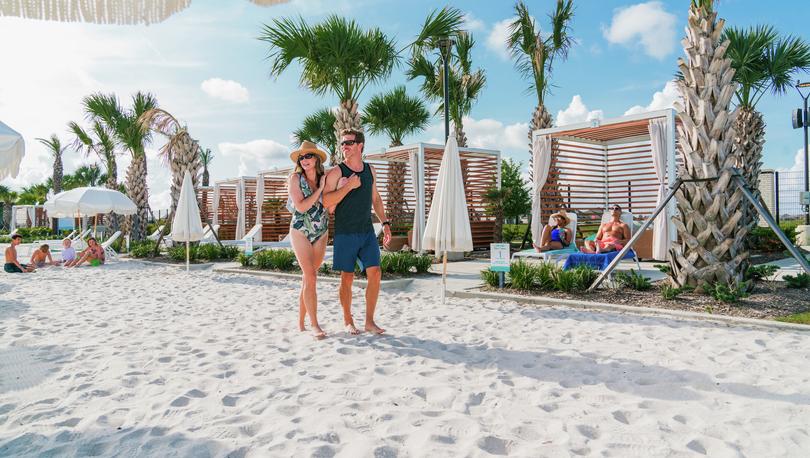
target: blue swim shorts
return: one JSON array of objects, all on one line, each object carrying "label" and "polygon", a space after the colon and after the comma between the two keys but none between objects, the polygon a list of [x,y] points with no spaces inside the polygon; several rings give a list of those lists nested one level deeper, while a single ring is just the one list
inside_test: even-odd
[{"label": "blue swim shorts", "polygon": [[359,260],[364,271],[367,267],[380,266],[380,251],[378,241],[375,232],[371,231],[366,233],[334,234],[333,270],[345,272],[354,272],[356,260]]}]

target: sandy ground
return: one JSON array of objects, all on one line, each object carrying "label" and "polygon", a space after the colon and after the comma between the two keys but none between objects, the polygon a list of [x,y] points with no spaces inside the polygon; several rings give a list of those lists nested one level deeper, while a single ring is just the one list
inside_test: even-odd
[{"label": "sandy ground", "polygon": [[[803,456],[810,454],[810,333],[731,327],[709,323],[559,309],[531,309],[509,302],[450,300],[443,306],[437,302],[436,282],[382,295],[378,322],[391,332],[386,337],[350,336],[343,332],[334,285],[321,287],[321,320],[331,337],[319,342],[296,330],[297,283],[205,271],[186,273],[174,269],[123,262],[100,269],[46,269],[28,276],[0,275],[0,456],[347,456],[641,456]],[[362,321],[361,290],[356,290],[355,318]]]}]

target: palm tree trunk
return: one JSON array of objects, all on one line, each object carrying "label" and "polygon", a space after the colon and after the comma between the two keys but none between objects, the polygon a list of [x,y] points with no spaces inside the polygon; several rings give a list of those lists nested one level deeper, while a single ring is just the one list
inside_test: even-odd
[{"label": "palm tree trunk", "polygon": [[335,117],[336,119],[334,124],[335,134],[338,141],[338,146],[330,157],[330,164],[335,165],[343,160],[342,153],[339,147],[341,132],[345,130],[352,130],[363,131],[363,128],[359,111],[357,101],[353,100],[347,100],[341,102]]},{"label": "palm tree trunk", "polygon": [[147,167],[146,158],[144,154],[134,156],[127,172],[126,183],[127,193],[137,207],[137,211],[135,215],[126,218],[126,225],[133,241],[139,241],[145,238],[146,234],[146,226],[148,219],[149,206],[148,201],[148,190],[146,181],[147,173]]},{"label": "palm tree trunk", "polygon": [[[114,156],[111,155],[104,159],[106,160],[107,178],[106,177],[105,188],[118,191],[117,174],[117,167]],[[122,225],[121,217],[113,212],[105,216],[108,218],[111,233],[118,231]]]},{"label": "palm tree trunk", "polygon": [[[53,175],[52,179],[53,191],[54,194],[60,193],[62,190],[63,166],[61,155],[58,151],[55,155],[53,167]],[[53,233],[56,234],[58,230],[58,218],[51,218],[51,228]]]},{"label": "palm tree trunk", "polygon": [[467,147],[467,138],[465,133],[463,129],[463,125],[460,121],[458,124],[454,124],[454,135],[457,141],[458,147]]},{"label": "palm tree trunk", "polygon": [[4,226],[6,230],[10,230],[11,226],[12,213],[12,209],[13,203],[9,202],[3,202],[3,220]]},{"label": "palm tree trunk", "polygon": [[183,133],[179,139],[177,148],[171,152],[171,164],[172,180],[170,192],[172,200],[170,214],[174,214],[176,209],[182,187],[184,175],[186,170],[190,172],[195,192],[195,196],[199,180],[199,170],[200,166],[199,145],[187,133]]},{"label": "palm tree trunk", "polygon": [[[734,150],[738,161],[737,166],[741,171],[749,188],[757,199],[759,199],[759,177],[762,164],[762,154],[765,141],[765,123],[761,113],[749,107],[742,107],[738,109],[734,126],[735,133],[734,140]],[[745,201],[743,220],[741,224],[751,230],[756,226],[758,219],[758,215],[755,209],[749,202]]]},{"label": "palm tree trunk", "polygon": [[711,8],[693,5],[689,9],[687,36],[683,41],[687,60],[679,59],[679,66],[684,78],[677,82],[684,102],[677,115],[683,124],[678,127],[678,139],[683,161],[680,176],[685,179],[708,179],[702,182],[686,182],[676,194],[678,213],[672,220],[678,231],[678,241],[674,242],[670,251],[671,279],[678,287],[687,285],[700,288],[703,284],[741,282],[748,253],[744,248],[744,240],[749,230],[739,223],[743,216],[744,195],[732,182],[732,170],[738,162],[731,148],[734,136],[734,116],[729,107],[735,88],[730,60],[724,56],[729,42],[719,43],[724,23]]},{"label": "palm tree trunk", "polygon": [[[385,212],[388,219],[394,222],[399,222],[407,220],[413,220],[412,215],[406,215],[405,207],[407,204],[405,197],[405,176],[407,167],[405,162],[389,162],[388,179],[386,186]],[[395,141],[390,144],[390,147],[402,146],[401,142]]]},{"label": "palm tree trunk", "polygon": [[209,173],[207,165],[205,165],[203,170],[202,179],[202,186],[207,187],[209,186]]}]

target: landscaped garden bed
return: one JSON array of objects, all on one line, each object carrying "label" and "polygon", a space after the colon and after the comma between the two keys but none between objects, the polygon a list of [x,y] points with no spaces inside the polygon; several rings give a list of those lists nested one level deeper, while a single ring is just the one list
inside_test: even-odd
[{"label": "landscaped garden bed", "polygon": [[[393,253],[382,253],[381,262],[382,280],[389,280],[409,278],[429,277],[436,275],[429,272],[431,266],[433,262],[433,257],[428,255],[419,255],[408,252],[397,252]],[[281,249],[273,249],[258,252],[250,256],[240,254],[238,258],[242,269],[247,270],[273,272],[288,274],[300,274],[301,272],[296,260],[295,255],[291,250]],[[318,272],[319,276],[334,277],[339,277],[341,273],[331,269],[331,262],[324,262]],[[358,266],[354,272],[358,278],[365,278],[365,273],[360,270]]]},{"label": "landscaped garden bed", "polygon": [[[160,252],[158,256],[153,256],[156,242],[152,241],[144,241],[140,242],[134,242],[130,247],[129,256],[135,259],[158,263],[171,264],[186,264],[186,247],[185,243],[179,243],[167,249]],[[236,260],[240,253],[238,247],[215,244],[196,244],[194,243],[189,245],[189,260],[191,264],[204,264],[214,262],[231,262]]]}]

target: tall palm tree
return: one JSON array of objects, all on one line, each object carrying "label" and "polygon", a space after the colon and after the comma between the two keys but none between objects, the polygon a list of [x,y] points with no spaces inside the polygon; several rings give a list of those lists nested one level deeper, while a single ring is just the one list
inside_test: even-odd
[{"label": "tall palm tree", "polygon": [[[471,34],[463,31],[458,31],[454,39],[456,44],[455,53],[450,56],[449,75],[449,93],[448,97],[449,115],[454,127],[454,134],[460,147],[467,146],[467,140],[463,127],[463,117],[470,114],[472,106],[480,94],[486,83],[486,76],[483,69],[472,70],[472,49],[475,43]],[[420,88],[426,98],[439,102],[438,113],[444,113],[443,83],[444,79],[442,61],[431,54],[426,52],[413,54],[407,74],[408,79],[412,80],[421,77],[423,82]]]},{"label": "tall palm tree", "polygon": [[52,180],[53,190],[54,194],[58,193],[62,191],[62,180],[64,171],[63,168],[62,155],[67,148],[67,146],[63,146],[59,137],[53,133],[49,139],[41,138],[37,138],[35,139],[47,147],[49,152],[54,157]]},{"label": "tall palm tree", "polygon": [[77,186],[75,187],[86,186],[94,187],[103,182],[104,176],[100,168],[95,163],[90,165],[84,165],[77,168],[72,175],[73,175],[73,180]]},{"label": "tall palm tree", "polygon": [[550,33],[544,33],[536,24],[524,2],[520,0],[515,6],[516,19],[510,24],[507,44],[517,69],[524,78],[530,81],[529,91],[534,91],[537,97],[537,103],[530,122],[528,135],[530,151],[529,172],[532,173],[532,159],[531,150],[532,134],[534,130],[548,128],[553,125],[552,116],[545,105],[546,96],[550,93],[553,65],[555,58],[566,59],[569,51],[575,41],[570,31],[570,24],[573,18],[573,0],[557,0],[556,8],[550,16]]},{"label": "tall palm tree", "polygon": [[[103,181],[108,189],[118,189],[116,154],[116,146],[114,137],[114,125],[106,126],[101,120],[96,119],[93,123],[89,131],[84,130],[77,122],[71,122],[67,125],[74,136],[74,145],[78,148],[84,149],[87,156],[94,152],[104,164],[106,172],[104,174],[106,179]],[[87,114],[92,116],[92,112]]]},{"label": "tall palm tree", "polygon": [[190,172],[195,193],[198,186],[201,166],[200,147],[197,141],[190,136],[187,126],[182,124],[170,113],[160,108],[153,108],[141,114],[139,121],[143,129],[159,133],[168,139],[167,143],[160,149],[160,153],[163,157],[164,161],[169,164],[172,176],[172,181],[170,191],[172,200],[170,214],[174,213],[178,202],[185,172]]},{"label": "tall palm tree", "polygon": [[[759,175],[765,138],[765,123],[762,115],[756,108],[757,103],[769,92],[775,95],[782,95],[789,89],[796,73],[810,70],[810,44],[798,37],[791,36],[781,37],[772,26],[757,26],[746,29],[730,28],[724,31],[722,41],[730,41],[727,54],[735,71],[734,80],[739,85],[735,94],[737,108],[733,146],[741,170],[749,187],[758,198],[759,192]],[[758,220],[756,212],[752,205],[746,202],[743,224],[751,230]]]},{"label": "tall palm tree", "polygon": [[404,86],[399,86],[388,92],[376,95],[369,100],[362,118],[363,124],[367,126],[369,133],[376,135],[381,134],[388,135],[390,142],[390,146],[401,146],[405,136],[422,131],[427,127],[430,118],[430,114],[421,98],[408,96]]},{"label": "tall palm tree", "polygon": [[271,76],[278,77],[296,60],[302,65],[301,84],[318,95],[333,94],[337,96],[340,103],[334,126],[336,138],[343,129],[363,130],[357,101],[361,93],[368,85],[386,80],[390,75],[397,61],[397,52],[393,42],[379,27],[364,31],[355,21],[332,15],[322,23],[311,27],[301,17],[297,21],[289,18],[277,19],[270,25],[265,25],[259,39],[270,44]]},{"label": "tall palm tree", "polygon": [[12,207],[16,202],[18,198],[18,194],[16,192],[12,191],[6,186],[0,185],[0,201],[3,205],[3,225],[6,230],[10,230],[11,225],[12,211]]},{"label": "tall palm tree", "polygon": [[741,203],[745,200],[742,191],[731,183],[733,171],[737,161],[732,149],[734,133],[734,121],[730,106],[736,87],[731,60],[725,54],[731,42],[721,40],[724,21],[717,18],[713,0],[691,0],[685,37],[683,41],[686,58],[679,58],[678,63],[683,78],[677,82],[684,104],[678,107],[678,115],[682,124],[678,129],[678,141],[683,163],[679,175],[685,179],[706,179],[701,182],[686,182],[676,194],[678,213],[672,220],[678,231],[678,241],[674,242],[670,252],[671,278],[677,286],[689,285],[700,288],[706,283],[725,282],[741,282],[748,254],[743,243],[748,229],[739,224],[743,214]]},{"label": "tall palm tree", "polygon": [[203,168],[202,181],[202,186],[209,187],[209,167],[214,157],[214,156],[210,148],[206,148],[205,150],[201,150],[200,155],[200,160]]},{"label": "tall palm tree", "polygon": [[336,120],[334,113],[328,108],[323,108],[304,118],[301,127],[293,132],[293,138],[296,146],[300,146],[303,141],[311,141],[326,147],[329,151],[329,159],[331,165],[336,165],[340,160],[338,156],[337,140],[334,127]]}]

